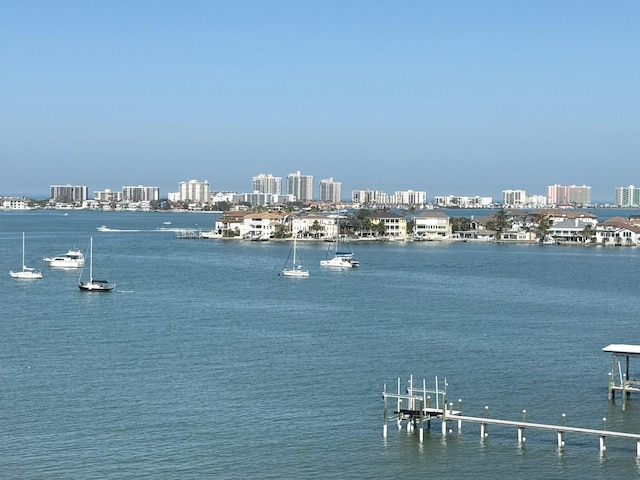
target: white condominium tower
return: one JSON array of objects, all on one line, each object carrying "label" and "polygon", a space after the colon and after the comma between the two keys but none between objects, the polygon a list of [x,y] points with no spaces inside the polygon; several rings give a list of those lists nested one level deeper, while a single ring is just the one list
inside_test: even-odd
[{"label": "white condominium tower", "polygon": [[208,203],[209,201],[209,184],[207,180],[200,182],[196,180],[191,180],[188,182],[179,182],[180,201],[186,201]]},{"label": "white condominium tower", "polygon": [[615,190],[615,202],[616,206],[621,207],[640,207],[640,188],[631,185],[627,187],[617,187]]},{"label": "white condominium tower", "polygon": [[268,194],[282,195],[282,177],[275,177],[271,174],[264,174],[262,173],[257,176],[253,177],[252,182],[252,192]]},{"label": "white condominium tower", "polygon": [[75,186],[68,184],[66,185],[50,185],[50,199],[54,201],[65,202],[70,203],[75,202],[82,203],[88,199],[88,186]]},{"label": "white condominium tower", "polygon": [[148,187],[140,185],[138,186],[122,186],[122,199],[134,202],[147,201],[149,202],[154,201],[158,201],[160,198],[160,191],[159,187]]},{"label": "white condominium tower", "polygon": [[313,176],[305,175],[301,175],[300,170],[295,173],[292,173],[287,176],[287,193],[295,196],[296,200],[301,202],[313,200]]},{"label": "white condominium tower", "polygon": [[319,200],[322,202],[339,203],[341,202],[341,182],[334,182],[332,177],[328,179],[322,179],[320,182]]}]

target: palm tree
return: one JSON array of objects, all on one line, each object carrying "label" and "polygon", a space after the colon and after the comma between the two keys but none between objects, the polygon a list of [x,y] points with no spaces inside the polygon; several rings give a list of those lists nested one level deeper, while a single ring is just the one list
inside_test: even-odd
[{"label": "palm tree", "polygon": [[314,237],[317,238],[318,236],[319,231],[322,230],[322,227],[316,219],[311,226],[310,229],[311,230],[312,230],[314,234]]},{"label": "palm tree", "polygon": [[540,242],[544,241],[549,232],[550,228],[549,218],[545,215],[537,215],[535,219],[537,225],[535,231],[538,236]]}]

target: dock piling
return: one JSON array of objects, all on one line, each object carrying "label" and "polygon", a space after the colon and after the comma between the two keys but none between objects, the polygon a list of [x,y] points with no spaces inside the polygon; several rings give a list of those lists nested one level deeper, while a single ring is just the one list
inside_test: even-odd
[{"label": "dock piling", "polygon": [[[523,448],[526,441],[525,430],[539,430],[551,432],[555,432],[558,452],[565,448],[565,437],[567,432],[598,437],[600,454],[604,455],[607,449],[606,438],[611,436],[615,439],[627,439],[636,441],[636,456],[640,460],[640,433],[631,433],[607,430],[607,417],[602,417],[602,429],[583,428],[566,425],[567,419],[566,413],[561,413],[561,422],[557,424],[534,423],[527,420],[527,412],[524,408],[521,412],[523,419],[514,421],[490,418],[489,406],[485,404],[483,417],[477,417],[462,415],[462,399],[458,400],[457,410],[454,410],[453,402],[447,402],[446,391],[447,383],[445,379],[445,389],[441,390],[436,376],[435,390],[428,390],[424,381],[421,389],[413,387],[413,378],[410,379],[406,392],[401,392],[400,378],[398,378],[397,393],[388,392],[386,383],[383,389],[384,408],[383,423],[383,438],[387,438],[388,432],[389,410],[389,398],[397,400],[397,410],[393,412],[392,419],[396,420],[399,432],[404,428],[402,422],[407,421],[407,433],[414,433],[417,427],[420,444],[424,442],[424,422],[430,428],[431,419],[435,418],[441,421],[442,433],[442,438],[444,442],[448,433],[452,433],[449,422],[457,421],[459,433],[463,422],[479,424],[480,428],[481,443],[485,443],[488,437],[488,425],[492,425],[517,429],[517,438],[519,447]],[[436,395],[436,407],[432,408],[432,394]],[[612,392],[616,390],[622,390],[622,386],[614,385]],[[630,391],[623,391],[623,400]],[[629,378],[622,374],[622,380]],[[633,387],[628,387],[634,392]]]}]

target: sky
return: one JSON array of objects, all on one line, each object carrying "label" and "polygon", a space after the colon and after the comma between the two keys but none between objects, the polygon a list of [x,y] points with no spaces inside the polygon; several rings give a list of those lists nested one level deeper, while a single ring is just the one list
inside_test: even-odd
[{"label": "sky", "polygon": [[178,191],[179,181],[208,180],[213,191],[250,192],[252,177],[262,173],[284,177],[293,172],[314,176],[314,183],[329,177],[342,183],[343,198],[349,198],[351,190],[423,190],[429,195],[482,195],[500,199],[502,190],[517,189],[544,196],[548,185],[591,185],[592,199],[613,202],[615,187],[640,184],[640,3],[636,0],[599,1],[585,0],[396,0],[392,1],[178,0],[0,0],[0,194],[47,195],[51,184],[88,185],[89,192],[131,185],[159,186],[162,194]]}]

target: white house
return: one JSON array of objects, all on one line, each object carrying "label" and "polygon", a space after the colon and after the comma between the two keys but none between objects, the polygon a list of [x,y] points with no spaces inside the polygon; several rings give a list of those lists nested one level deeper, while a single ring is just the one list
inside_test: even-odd
[{"label": "white house", "polygon": [[594,230],[596,243],[615,246],[633,246],[640,245],[640,226],[621,217],[614,217],[596,225]]},{"label": "white house", "polygon": [[422,212],[414,217],[413,216],[414,224],[413,234],[417,237],[431,238],[446,237],[451,235],[451,230],[450,217],[442,212],[432,210]]}]

